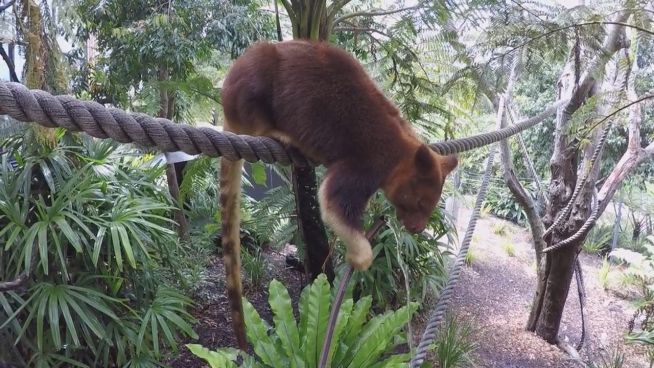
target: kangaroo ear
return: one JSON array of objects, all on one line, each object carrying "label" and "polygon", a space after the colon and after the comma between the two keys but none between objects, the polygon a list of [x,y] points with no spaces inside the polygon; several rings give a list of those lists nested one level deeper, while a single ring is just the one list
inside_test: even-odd
[{"label": "kangaroo ear", "polygon": [[448,156],[443,156],[439,161],[440,164],[443,177],[444,177],[454,170],[457,167],[458,163],[458,156],[456,155],[450,155]]},{"label": "kangaroo ear", "polygon": [[416,167],[419,172],[429,172],[435,168],[435,162],[434,157],[432,152],[428,146],[423,143],[416,152],[415,157],[415,161]]}]

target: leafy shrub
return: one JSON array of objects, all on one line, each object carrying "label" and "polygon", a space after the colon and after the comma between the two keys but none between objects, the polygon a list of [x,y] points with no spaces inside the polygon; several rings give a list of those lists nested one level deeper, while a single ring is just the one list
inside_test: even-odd
[{"label": "leafy shrub", "polygon": [[243,248],[241,253],[242,259],[242,264],[245,280],[245,284],[248,289],[256,289],[261,287],[269,273],[269,265],[265,257],[262,253],[260,248],[256,248],[252,250],[248,250],[247,248]]},{"label": "leafy shrub", "polygon": [[[631,340],[654,345],[654,236],[648,236],[647,241],[644,245],[646,252],[642,254],[629,250],[620,248],[611,252],[611,256],[628,264],[628,268],[624,272],[630,282],[637,287],[640,292],[640,296],[636,301],[636,311],[630,324]],[[635,319],[642,315],[643,317],[639,332],[634,332],[635,328]]]},{"label": "leafy shrub", "polygon": [[443,328],[431,349],[440,368],[452,368],[465,367],[475,365],[471,354],[476,350],[477,346],[472,337],[473,329],[470,323],[448,316]]},{"label": "leafy shrub", "polygon": [[22,289],[0,293],[0,343],[4,348],[0,359],[22,366],[125,366],[145,362],[155,362],[162,357],[164,349],[175,349],[177,335],[196,336],[191,327],[192,317],[185,311],[192,302],[166,284],[175,287],[183,280],[176,268],[180,262],[176,257],[181,247],[177,242],[170,218],[171,202],[165,186],[156,185],[163,176],[163,167],[150,167],[142,160],[129,158],[130,151],[109,141],[98,141],[83,135],[80,142],[69,136],[69,146],[58,145],[53,148],[32,144],[26,134],[0,144],[19,160],[17,171],[11,171],[4,165],[0,165],[0,267],[0,280],[10,280],[29,270],[29,283]]},{"label": "leafy shrub", "polygon": [[477,259],[476,252],[472,249],[474,248],[469,248],[464,259],[464,263],[468,266],[471,266],[473,262]]},{"label": "leafy shrub", "polygon": [[584,242],[583,247],[584,251],[590,254],[600,254],[600,255],[608,253],[610,250],[610,245],[612,238],[613,230],[611,226],[601,225],[597,225],[590,231],[587,237]]},{"label": "leafy shrub", "polygon": [[[407,283],[409,287],[409,296],[412,301],[422,302],[429,292],[437,293],[442,289],[447,277],[446,257],[449,253],[449,244],[455,242],[452,238],[453,228],[442,212],[438,210],[433,213],[426,231],[421,234],[412,235],[405,231],[396,219],[391,206],[379,193],[371,202],[365,221],[368,229],[377,217],[384,215],[387,220],[387,226],[383,228],[372,243],[374,260],[368,271],[364,272],[356,272],[352,280],[355,285],[355,292],[361,295],[371,295],[373,299],[373,305],[380,310],[405,304],[407,299]],[[338,247],[339,251],[343,253],[344,247]]]},{"label": "leafy shrub", "polygon": [[608,290],[609,284],[609,276],[611,268],[611,265],[608,259],[608,257],[604,257],[602,263],[602,265],[598,271],[598,276],[600,284],[604,290]]},{"label": "leafy shrub", "polygon": [[[519,204],[515,200],[512,193],[505,186],[494,186],[490,188],[483,206],[489,207],[491,213],[499,218],[501,218],[523,226],[527,225],[527,220],[526,215]],[[536,204],[537,200],[534,187],[530,185],[525,187],[525,188]]]},{"label": "leafy shrub", "polygon": [[[299,304],[299,321],[294,318],[291,300],[287,290],[280,282],[273,280],[269,287],[269,302],[273,315],[274,326],[270,326],[247,300],[244,300],[244,313],[247,337],[254,349],[254,356],[232,349],[222,349],[212,352],[197,345],[186,345],[193,353],[209,362],[211,367],[237,367],[234,363],[240,357],[243,361],[242,367],[316,367],[319,361],[335,290],[332,291],[325,275],[321,275],[302,291]],[[359,299],[355,304],[351,298],[345,299],[340,308],[328,357],[328,367],[396,367],[410,360],[410,354],[392,354],[395,348],[407,341],[400,333],[417,309],[416,303],[368,319],[372,302],[370,296]]]}]

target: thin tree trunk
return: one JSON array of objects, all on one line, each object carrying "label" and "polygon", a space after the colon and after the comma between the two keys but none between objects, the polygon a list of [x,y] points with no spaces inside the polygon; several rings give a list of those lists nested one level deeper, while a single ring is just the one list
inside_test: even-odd
[{"label": "thin tree trunk", "polygon": [[619,236],[620,224],[621,220],[622,202],[619,202],[616,212],[616,216],[614,224],[613,232],[613,236],[611,244],[610,251],[612,251],[616,248]]},{"label": "thin tree trunk", "polygon": [[[8,68],[10,76],[10,81],[13,82],[19,82],[19,80],[15,70],[15,66],[13,60],[12,61],[13,58],[5,51],[4,46],[0,45],[0,54],[5,62]],[[10,50],[13,49],[9,45]]]},{"label": "thin tree trunk", "polygon": [[[293,166],[292,177],[298,220],[298,227],[305,246],[305,267],[307,276],[313,281],[320,273],[325,273],[331,282],[334,278],[334,272],[331,255],[331,251],[326,232],[320,213],[319,204],[317,200],[317,182],[315,169],[311,167],[302,168]],[[327,15],[325,7],[325,1],[292,1],[294,17],[291,17],[294,31],[294,38],[318,40],[326,41],[328,34],[322,30],[326,28],[326,21]]]},{"label": "thin tree trunk", "polygon": [[[189,241],[188,223],[183,211],[183,205],[180,201],[179,183],[183,179],[178,177],[177,172],[174,164],[167,163],[166,170],[167,183],[171,197],[175,203],[175,208],[173,211],[174,220],[178,224],[177,229],[179,239],[185,241]],[[174,98],[167,89],[160,87],[160,106],[159,117],[165,118],[171,120],[174,115]],[[170,78],[166,68],[162,67],[158,73],[158,80],[163,83]]]},{"label": "thin tree trunk", "polygon": [[[543,238],[544,231],[545,231],[543,223],[539,216],[537,206],[517,178],[508,144],[508,140],[503,140],[499,143],[500,147],[501,161],[503,171],[503,175],[509,189],[518,203],[525,212],[532,234],[538,270],[541,266],[542,251],[545,245]],[[496,125],[498,129],[504,128],[508,125],[507,116],[510,116],[509,106],[512,98],[512,94],[515,83],[521,64],[521,60],[516,60],[513,65],[510,72],[505,94],[496,99],[497,118]]]},{"label": "thin tree trunk", "polygon": [[298,215],[298,226],[300,233],[305,245],[305,267],[307,276],[313,281],[320,273],[325,273],[331,282],[334,278],[334,271],[331,256],[331,252],[325,228],[320,215],[319,206],[317,199],[317,182],[314,168],[308,167],[299,168],[294,166],[292,172],[293,187],[296,201],[296,208]]}]

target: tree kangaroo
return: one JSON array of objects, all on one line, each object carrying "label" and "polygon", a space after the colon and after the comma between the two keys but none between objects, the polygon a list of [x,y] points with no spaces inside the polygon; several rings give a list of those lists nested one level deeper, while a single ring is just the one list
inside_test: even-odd
[{"label": "tree kangaroo", "polygon": [[[373,260],[371,247],[364,234],[362,216],[370,197],[380,188],[395,208],[397,216],[409,232],[416,233],[423,231],[433,210],[439,201],[446,176],[457,166],[457,156],[442,156],[435,153],[420,139],[392,102],[385,97],[357,60],[343,50],[325,43],[302,41],[289,41],[277,43],[259,43],[251,47],[235,61],[223,84],[222,97],[225,118],[224,129],[237,134],[268,136],[295,147],[309,158],[326,166],[327,174],[319,189],[319,200],[322,219],[346,245],[346,262],[359,271],[368,269]],[[222,212],[222,242],[233,321],[236,331],[243,330],[241,297],[239,219],[242,160],[234,162],[223,158],[221,162],[220,183],[220,197]],[[244,332],[237,332],[239,343],[245,345]]]}]

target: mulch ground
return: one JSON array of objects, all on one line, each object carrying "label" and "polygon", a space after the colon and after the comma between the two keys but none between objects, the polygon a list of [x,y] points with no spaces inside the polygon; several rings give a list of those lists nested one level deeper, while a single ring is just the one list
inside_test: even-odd
[{"label": "mulch ground", "polygon": [[[480,220],[477,226],[472,245],[474,260],[464,271],[455,293],[453,308],[458,316],[473,321],[477,327],[475,336],[479,346],[476,355],[479,366],[504,368],[585,367],[580,362],[575,360],[555,346],[546,343],[525,329],[536,284],[534,256],[527,230],[489,216]],[[580,353],[582,360],[597,362],[617,350],[625,355],[625,368],[649,368],[644,356],[645,352],[641,346],[624,344],[624,336],[627,331],[629,320],[635,311],[629,302],[617,297],[614,292],[604,290],[599,281],[598,271],[602,261],[596,256],[581,253],[580,257],[586,288],[587,337]],[[576,345],[581,335],[581,319],[576,284],[570,290],[558,339],[572,346]],[[460,215],[458,226],[461,232],[467,222],[469,211],[463,210]],[[495,234],[499,223],[504,223],[506,230],[504,235]],[[504,247],[511,243],[516,253],[511,257]]]},{"label": "mulch ground", "polygon": [[[199,336],[198,340],[184,342],[187,343],[200,344],[212,350],[224,347],[237,347],[237,343],[232,331],[229,304],[226,296],[224,267],[221,256],[213,256],[205,275],[205,281],[196,288],[195,300],[198,306],[191,312],[198,321],[194,328]],[[269,269],[268,278],[263,287],[254,287],[250,285],[244,284],[244,293],[249,302],[253,305],[263,318],[270,322],[272,321],[272,313],[269,307],[267,286],[268,282],[274,278],[280,281],[287,287],[295,308],[301,291],[306,283],[303,273],[286,267],[285,259],[287,254],[294,254],[295,250],[291,246],[279,252],[266,249],[263,254],[268,262]],[[205,363],[193,355],[189,350],[182,346],[178,355],[168,362],[169,366],[184,368],[197,368],[206,367]]]},{"label": "mulch ground", "polygon": [[[474,356],[477,367],[518,368],[552,368],[585,367],[555,346],[550,345],[524,329],[535,287],[535,265],[533,251],[530,246],[528,232],[524,229],[491,217],[484,217],[478,223],[472,247],[474,261],[463,272],[455,294],[452,309],[457,316],[472,322],[475,327],[474,338],[478,346]],[[633,306],[610,291],[605,291],[600,284],[598,274],[602,262],[595,256],[582,254],[581,259],[586,281],[588,323],[586,343],[580,353],[582,359],[596,361],[603,355],[618,350],[626,355],[625,368],[647,368],[643,347],[623,344],[628,321],[633,314]],[[206,271],[205,281],[197,287],[195,298],[198,306],[191,312],[199,320],[195,327],[200,339],[186,343],[197,343],[209,348],[236,347],[236,342],[232,334],[228,303],[225,295],[224,270],[221,258],[215,255]],[[276,278],[286,285],[293,301],[297,302],[301,289],[307,283],[302,274],[285,266],[285,255],[295,251],[291,246],[279,252],[268,250],[264,253],[269,262],[269,279]],[[581,327],[576,285],[570,291],[560,331],[560,339],[574,346],[579,339]],[[266,320],[271,321],[267,289],[245,285],[246,297]],[[182,345],[179,352],[168,363],[171,367],[191,368],[207,366],[194,356]],[[414,340],[419,341],[428,310],[412,324]],[[460,212],[458,228],[461,235],[468,220],[469,210],[464,209]],[[502,235],[494,234],[500,222],[505,224],[506,232]],[[509,242],[516,252],[510,257],[505,248]]]}]

